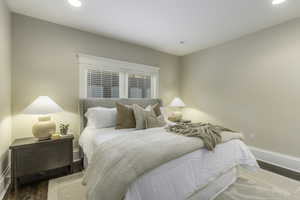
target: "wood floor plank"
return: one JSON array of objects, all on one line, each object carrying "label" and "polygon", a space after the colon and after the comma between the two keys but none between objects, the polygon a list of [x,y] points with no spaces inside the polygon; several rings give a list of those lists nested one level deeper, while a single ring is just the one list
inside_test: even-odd
[{"label": "wood floor plank", "polygon": [[23,186],[20,186],[18,191],[18,195],[16,196],[15,192],[11,191],[6,199],[7,200],[47,200],[48,186],[48,181],[41,181],[43,182],[34,183]]},{"label": "wood floor plank", "polygon": [[[16,194],[12,191],[10,190],[5,197],[4,200],[47,200],[48,190],[48,180],[52,178],[57,178],[66,175],[64,171],[65,170],[61,171],[63,169],[55,169],[57,170],[52,170],[52,173],[48,172],[46,177],[34,177],[35,182],[30,183],[19,186],[18,191],[18,197],[16,197]],[[76,173],[83,170],[83,161],[81,160],[79,161],[74,162],[73,167],[73,173]]]}]

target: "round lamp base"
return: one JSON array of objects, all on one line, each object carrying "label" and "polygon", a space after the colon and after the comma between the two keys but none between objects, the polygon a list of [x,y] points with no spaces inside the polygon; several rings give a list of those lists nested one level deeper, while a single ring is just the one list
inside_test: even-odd
[{"label": "round lamp base", "polygon": [[52,122],[50,117],[46,116],[47,117],[39,117],[39,121],[32,127],[32,132],[34,136],[35,137],[39,139],[37,140],[45,140],[50,139],[52,134],[55,133],[56,128],[56,124],[53,121]]},{"label": "round lamp base", "polygon": [[178,122],[182,120],[182,113],[178,111],[177,112],[173,112],[169,118],[167,119],[173,122]]}]

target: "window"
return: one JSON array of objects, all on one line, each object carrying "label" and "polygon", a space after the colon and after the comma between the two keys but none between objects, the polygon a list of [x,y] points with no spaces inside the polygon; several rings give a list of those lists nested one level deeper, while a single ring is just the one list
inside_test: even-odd
[{"label": "window", "polygon": [[128,79],[128,98],[151,98],[151,76],[145,75],[143,75],[129,74]]},{"label": "window", "polygon": [[89,70],[88,68],[87,73],[87,97],[104,98],[119,98],[119,73],[115,72],[105,71]]},{"label": "window", "polygon": [[81,54],[78,57],[79,64],[80,84],[80,97],[83,98],[154,98],[158,97],[158,88],[159,68],[155,67],[132,63],[131,63],[99,57],[95,57]]}]

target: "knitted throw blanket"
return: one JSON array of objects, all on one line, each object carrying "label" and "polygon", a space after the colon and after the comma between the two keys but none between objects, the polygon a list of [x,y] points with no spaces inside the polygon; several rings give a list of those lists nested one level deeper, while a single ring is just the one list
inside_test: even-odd
[{"label": "knitted throw blanket", "polygon": [[209,123],[203,123],[199,122],[201,123],[179,123],[175,125],[168,126],[166,129],[169,132],[189,137],[196,137],[202,139],[204,143],[204,146],[207,150],[212,151],[216,146],[216,145],[221,143],[222,139],[221,132],[235,132],[231,130],[217,125],[213,125]]}]

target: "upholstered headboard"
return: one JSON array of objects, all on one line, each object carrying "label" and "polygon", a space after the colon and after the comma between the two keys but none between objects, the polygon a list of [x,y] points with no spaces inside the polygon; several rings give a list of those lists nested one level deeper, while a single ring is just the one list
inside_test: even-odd
[{"label": "upholstered headboard", "polygon": [[88,108],[95,107],[100,107],[98,106],[104,107],[111,108],[115,107],[116,102],[118,102],[127,105],[138,104],[145,107],[149,105],[153,105],[159,103],[162,107],[162,100],[160,99],[99,99],[93,98],[91,99],[80,99],[79,105],[80,117],[80,132],[82,132],[85,127],[87,123],[87,120],[85,116],[84,115],[88,109]]}]

